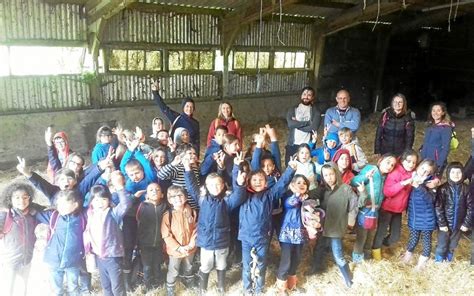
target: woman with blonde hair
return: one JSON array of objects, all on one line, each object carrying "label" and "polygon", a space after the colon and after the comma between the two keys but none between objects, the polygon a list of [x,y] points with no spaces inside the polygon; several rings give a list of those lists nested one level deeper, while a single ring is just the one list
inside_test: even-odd
[{"label": "woman with blonde hair", "polygon": [[221,125],[227,127],[228,131],[228,134],[231,134],[235,136],[239,139],[239,143],[242,148],[242,143],[243,135],[241,125],[239,121],[235,117],[233,113],[233,109],[231,104],[227,102],[223,102],[219,105],[217,118],[212,121],[210,125],[208,134],[207,139],[207,147],[209,147],[212,139],[213,139],[216,131],[216,128]]}]

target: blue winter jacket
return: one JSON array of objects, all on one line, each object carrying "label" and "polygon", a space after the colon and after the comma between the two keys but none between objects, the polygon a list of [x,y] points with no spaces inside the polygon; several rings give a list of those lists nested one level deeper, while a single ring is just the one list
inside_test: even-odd
[{"label": "blue winter jacket", "polygon": [[199,204],[200,210],[197,229],[197,246],[209,250],[215,250],[229,248],[230,240],[230,223],[229,216],[232,210],[241,205],[247,198],[245,187],[239,185],[235,182],[238,170],[238,166],[233,166],[234,179],[233,190],[230,194],[224,191],[220,196],[213,196],[208,193],[202,195],[201,196],[196,177],[192,171],[185,171],[185,181],[188,192],[195,201]]},{"label": "blue winter jacket", "polygon": [[284,173],[274,186],[269,189],[258,192],[248,191],[249,199],[241,205],[239,215],[239,230],[238,239],[242,241],[258,244],[259,243],[266,243],[270,238],[272,218],[273,201],[280,198],[284,195],[291,180],[295,172],[291,167],[288,167]]},{"label": "blue winter jacket", "polygon": [[183,112],[179,113],[173,110],[167,106],[160,95],[158,91],[153,91],[153,98],[163,114],[166,116],[173,126],[169,136],[174,139],[174,132],[178,127],[182,127],[188,130],[191,142],[196,150],[198,156],[199,155],[200,143],[200,133],[199,122],[195,119],[193,117],[189,116]]},{"label": "blue winter jacket", "polygon": [[424,186],[425,185],[421,185],[417,188],[413,188],[410,195],[408,205],[408,225],[410,229],[424,231],[431,231],[437,229],[437,219],[435,211],[435,194]]},{"label": "blue winter jacket", "polygon": [[97,143],[94,147],[91,154],[91,162],[94,164],[98,163],[101,160],[105,158],[108,154],[111,144],[109,144]]},{"label": "blue winter jacket", "polygon": [[[55,225],[52,225],[54,230],[51,230],[51,237],[47,244],[44,253],[44,260],[51,268],[56,269],[61,268],[80,267],[83,261],[84,253],[83,235],[87,222],[86,214],[82,211],[80,212],[62,216],[57,213],[57,219]],[[49,210],[36,213],[36,218],[40,223],[49,224],[54,211],[56,210]]]},{"label": "blue winter jacket", "polygon": [[[315,147],[316,143],[312,142],[309,143],[309,144],[311,151],[311,155],[312,157],[316,156],[317,158],[317,162],[322,165],[326,162],[324,158],[324,149],[327,149],[329,153],[330,157],[329,162],[333,157],[334,155],[340,147],[339,139],[337,133],[328,133],[324,141],[324,143],[322,147],[318,148]],[[332,140],[336,142],[336,146],[333,148],[328,148],[327,146],[327,142],[328,140]]]},{"label": "blue winter jacket", "polygon": [[[133,151],[127,150],[124,155],[120,164],[120,169],[122,173],[126,179],[126,183],[125,190],[133,194],[140,190],[145,190],[148,185],[153,182],[157,182],[158,181],[156,173],[150,163],[145,157],[141,151],[137,150]],[[131,159],[135,159],[141,164],[144,174],[144,178],[138,182],[133,182],[128,176],[125,169],[126,165]]]},{"label": "blue winter jacket", "polygon": [[449,124],[442,124],[434,124],[426,128],[425,133],[423,144],[421,151],[421,155],[422,159],[428,158],[436,162],[438,168],[443,167],[447,161],[448,156],[450,148],[450,144],[453,127]]}]

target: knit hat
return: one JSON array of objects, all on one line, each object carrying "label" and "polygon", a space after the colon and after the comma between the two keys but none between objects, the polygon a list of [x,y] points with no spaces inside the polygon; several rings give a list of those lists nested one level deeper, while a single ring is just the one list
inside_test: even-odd
[{"label": "knit hat", "polygon": [[173,141],[177,144],[182,144],[182,141],[181,136],[183,132],[188,131],[186,128],[182,127],[177,127],[174,132]]},{"label": "knit hat", "polygon": [[185,107],[186,103],[191,102],[193,105],[193,111],[195,108],[195,104],[194,100],[190,97],[186,97],[182,100],[181,105],[181,109],[184,110],[184,105]]},{"label": "knit hat", "polygon": [[326,142],[329,140],[335,141],[336,143],[336,147],[340,146],[339,145],[339,138],[337,133],[328,133],[324,141],[325,141],[325,145],[326,147]]}]

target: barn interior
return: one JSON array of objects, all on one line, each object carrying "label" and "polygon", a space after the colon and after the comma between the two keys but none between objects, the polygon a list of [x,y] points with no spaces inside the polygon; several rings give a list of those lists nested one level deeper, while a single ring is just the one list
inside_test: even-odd
[{"label": "barn interior", "polygon": [[[317,101],[322,111],[335,104],[336,91],[343,87],[351,92],[351,104],[360,109],[366,118],[388,106],[394,93],[401,92],[407,96],[409,106],[416,114],[418,120],[425,120],[429,103],[440,100],[446,102],[451,113],[461,119],[473,116],[474,76],[474,0],[170,0],[0,0],[0,142],[0,170],[12,170],[19,154],[27,157],[30,162],[45,160],[44,133],[46,126],[52,126],[56,130],[67,130],[74,150],[87,155],[95,143],[94,134],[102,124],[149,127],[154,116],[162,117],[150,94],[150,84],[158,79],[161,83],[161,93],[171,107],[178,108],[183,97],[192,96],[197,104],[196,115],[204,135],[217,113],[217,105],[223,101],[231,101],[238,119],[250,126],[278,118],[279,127],[286,130],[286,125],[281,124],[288,108],[298,102],[301,89],[308,84],[317,90]],[[444,293],[461,294],[472,291],[474,272],[467,259],[471,247],[467,240],[463,240],[459,253],[464,258],[454,265],[429,266],[424,274],[417,274],[410,269],[388,260],[376,264],[364,263],[355,274],[356,288],[351,291],[341,287],[335,267],[323,277],[308,278],[304,285],[308,292],[331,294],[359,294]],[[469,121],[458,127],[458,134],[467,139],[454,157],[470,156],[470,127],[473,123]],[[233,272],[230,295],[237,295],[241,286],[239,272]],[[363,143],[371,153],[373,130],[367,127],[360,133],[370,135],[371,140]],[[383,256],[397,257],[405,246],[399,245]],[[15,174],[0,172],[0,183]],[[417,131],[417,145],[423,135],[421,126]],[[34,275],[40,283],[42,269]],[[38,284],[37,296],[41,294],[43,286]],[[156,293],[164,296],[163,288]],[[402,241],[408,240],[404,231]]]},{"label": "barn interior", "polygon": [[[146,126],[158,111],[151,107],[150,85],[152,80],[160,79],[163,97],[172,104],[187,96],[193,96],[199,104],[196,116],[205,127],[212,120],[219,100],[231,100],[243,121],[250,123],[283,116],[286,108],[294,103],[302,87],[310,85],[317,89],[317,98],[322,110],[333,104],[336,91],[343,86],[351,91],[352,103],[366,114],[385,108],[394,92],[406,93],[411,108],[417,112],[419,118],[425,118],[426,105],[435,100],[443,100],[453,106],[451,112],[470,115],[469,103],[473,93],[474,49],[473,1],[422,0],[337,0],[226,1],[210,0],[12,0],[0,2],[0,113],[2,140],[0,151],[4,156],[0,163],[10,163],[15,157],[15,147],[24,147],[24,152],[34,159],[44,159],[40,140],[44,127],[53,124],[59,129],[69,127],[75,147],[82,153],[88,152],[95,142],[85,136],[103,124],[121,122],[126,126],[137,124]],[[262,111],[259,116],[254,116],[254,107]],[[17,137],[18,133],[28,133],[28,137]]]}]

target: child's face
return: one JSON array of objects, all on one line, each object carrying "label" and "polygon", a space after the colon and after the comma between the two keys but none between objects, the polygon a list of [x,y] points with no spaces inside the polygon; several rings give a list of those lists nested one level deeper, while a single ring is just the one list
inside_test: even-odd
[{"label": "child's face", "polygon": [[66,215],[73,213],[78,207],[78,203],[74,201],[67,200],[64,198],[59,198],[57,201],[57,210],[59,214],[63,216]]},{"label": "child's face", "polygon": [[297,155],[298,160],[302,163],[305,163],[309,161],[310,159],[310,152],[309,150],[305,148],[300,148],[297,154]]},{"label": "child's face", "polygon": [[152,183],[147,186],[146,199],[154,203],[158,203],[163,197],[163,194],[159,185],[155,183]]},{"label": "child's face", "polygon": [[62,151],[65,149],[66,145],[66,143],[64,139],[60,137],[58,137],[53,140],[54,141],[54,145],[57,150]]},{"label": "child's face", "polygon": [[161,120],[157,119],[155,119],[153,123],[152,127],[154,131],[158,131],[163,129],[163,122]]},{"label": "child's face", "polygon": [[174,192],[168,192],[168,201],[172,206],[175,209],[182,208],[186,202],[186,197],[182,192],[178,191]]},{"label": "child's face", "polygon": [[261,167],[263,171],[264,171],[267,176],[271,175],[274,171],[275,170],[275,166],[274,162],[270,159],[263,159],[262,162]]},{"label": "child's face", "polygon": [[342,171],[348,170],[350,162],[350,157],[346,154],[341,154],[337,162],[338,168]]},{"label": "child's face", "polygon": [[445,113],[440,105],[434,105],[431,110],[431,115],[434,121],[437,122],[441,121]]},{"label": "child's face", "polygon": [[352,138],[350,134],[345,132],[340,132],[339,134],[338,132],[339,140],[343,145],[347,144],[351,142]]},{"label": "child's face", "polygon": [[336,174],[333,169],[330,169],[326,168],[322,170],[322,175],[324,180],[329,186],[333,186],[335,185],[337,180],[336,179]]},{"label": "child's face", "polygon": [[214,137],[214,141],[215,140],[217,144],[222,145],[223,141],[223,138],[225,134],[225,131],[221,129],[217,129],[219,130],[216,130]]},{"label": "child's face", "polygon": [[58,175],[56,180],[56,184],[60,189],[61,190],[73,189],[74,187],[77,183],[76,179],[63,174],[59,175]]},{"label": "child's face", "polygon": [[100,143],[105,144],[109,144],[111,142],[112,138],[112,134],[106,133],[104,133],[100,135]]},{"label": "child's face", "polygon": [[331,149],[335,148],[337,144],[336,145],[336,141],[332,140],[327,140],[326,142],[326,146],[330,149]]},{"label": "child's face", "polygon": [[181,134],[181,141],[184,143],[190,143],[190,139],[189,132],[185,130],[185,132],[184,130]]},{"label": "child's face", "polygon": [[449,178],[451,181],[456,183],[461,181],[463,176],[463,173],[461,169],[457,168],[452,168],[449,173]]},{"label": "child's face", "polygon": [[96,209],[103,210],[109,207],[110,205],[110,201],[108,198],[104,197],[97,196],[93,198],[92,203],[93,208]]},{"label": "child's face", "polygon": [[167,146],[168,144],[169,135],[168,134],[166,131],[162,131],[157,134],[157,139],[160,144],[164,146]]},{"label": "child's face", "polygon": [[164,151],[159,151],[155,153],[153,157],[153,161],[155,165],[160,167],[165,165],[166,161],[166,153],[165,155]]},{"label": "child's face", "polygon": [[234,155],[240,151],[240,145],[237,139],[236,141],[235,141],[231,143],[226,145],[225,148],[226,152],[231,155]]},{"label": "child's face", "polygon": [[411,155],[402,161],[402,165],[405,170],[409,172],[413,171],[416,168],[417,158],[415,155]]},{"label": "child's face", "polygon": [[198,160],[196,151],[193,149],[195,148],[188,150],[185,152],[185,157],[189,157],[190,163],[191,164],[193,164],[197,163]]},{"label": "child's face", "polygon": [[83,168],[84,164],[82,159],[79,156],[75,155],[69,160],[67,164],[67,168],[73,170],[77,177],[80,173]]},{"label": "child's face", "polygon": [[126,172],[128,176],[131,181],[137,183],[141,181],[144,177],[144,174],[143,169],[137,166],[132,166],[134,167],[126,167]]},{"label": "child's face", "polygon": [[307,183],[306,183],[304,179],[300,177],[301,178],[298,178],[292,182],[291,190],[296,194],[296,193],[301,195],[306,193],[308,189]]},{"label": "child's face", "polygon": [[11,197],[12,204],[13,208],[15,208],[21,211],[24,211],[30,204],[31,197],[30,197],[26,191],[22,190],[16,190],[18,191],[14,191]]},{"label": "child's face", "polygon": [[416,174],[421,177],[427,177],[432,173],[433,169],[428,163],[423,163],[423,164],[418,166],[416,170]]},{"label": "child's face", "polygon": [[383,174],[387,174],[393,171],[394,168],[396,164],[396,159],[393,157],[384,157],[386,158],[382,159],[379,165],[379,169],[382,175]]},{"label": "child's face", "polygon": [[250,179],[250,186],[255,192],[259,192],[263,191],[266,187],[266,178],[263,174],[259,173],[261,174],[254,174]]},{"label": "child's face", "polygon": [[211,195],[216,196],[222,193],[225,187],[225,185],[223,179],[217,177],[215,178],[206,179],[206,188]]}]

